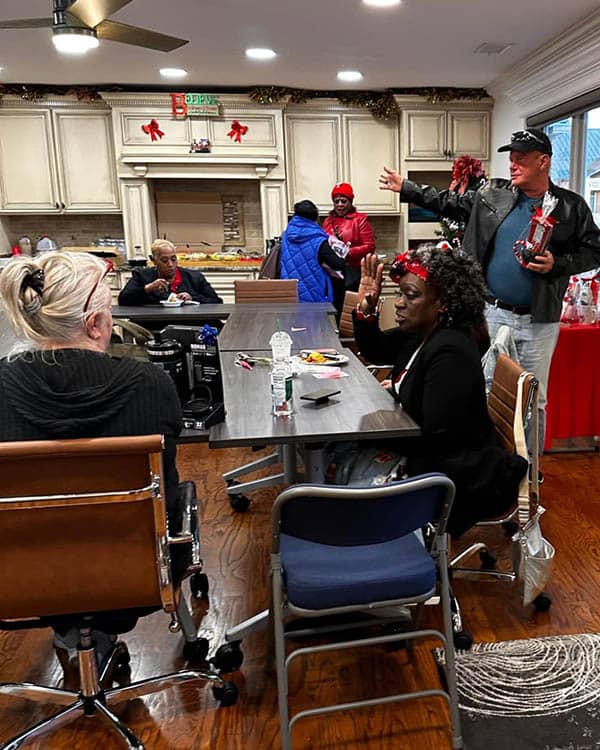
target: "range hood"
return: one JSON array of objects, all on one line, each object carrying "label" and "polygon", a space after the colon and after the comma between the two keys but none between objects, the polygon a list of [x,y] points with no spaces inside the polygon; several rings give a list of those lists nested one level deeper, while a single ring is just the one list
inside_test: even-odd
[{"label": "range hood", "polygon": [[219,178],[242,179],[262,179],[278,164],[278,155],[265,155],[243,154],[220,155],[204,154],[183,156],[153,155],[124,155],[120,162],[130,168],[135,176],[156,179],[210,179]]}]

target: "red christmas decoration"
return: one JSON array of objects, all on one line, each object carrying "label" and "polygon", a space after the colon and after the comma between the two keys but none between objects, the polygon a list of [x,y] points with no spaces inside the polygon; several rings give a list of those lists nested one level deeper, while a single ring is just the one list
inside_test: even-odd
[{"label": "red christmas decoration", "polygon": [[227,135],[232,138],[234,142],[240,143],[243,135],[245,135],[248,131],[248,126],[243,125],[237,120],[233,120],[230,127],[231,128]]},{"label": "red christmas decoration", "polygon": [[452,180],[449,189],[457,192],[462,195],[469,189],[477,189],[481,180],[485,176],[483,168],[482,161],[474,158],[467,155],[463,155],[453,161]]},{"label": "red christmas decoration", "polygon": [[152,141],[157,141],[155,140],[160,139],[164,136],[164,132],[160,129],[158,121],[153,119],[147,124],[141,126],[143,131],[150,136]]}]

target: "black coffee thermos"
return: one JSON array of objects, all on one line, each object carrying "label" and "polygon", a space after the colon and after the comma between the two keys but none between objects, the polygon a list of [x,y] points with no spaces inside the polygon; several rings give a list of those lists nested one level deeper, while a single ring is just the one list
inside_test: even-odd
[{"label": "black coffee thermos", "polygon": [[163,369],[170,375],[176,386],[181,402],[184,403],[190,397],[190,392],[186,360],[182,344],[174,339],[163,338],[162,332],[156,332],[153,339],[146,342],[145,347],[149,360]]}]

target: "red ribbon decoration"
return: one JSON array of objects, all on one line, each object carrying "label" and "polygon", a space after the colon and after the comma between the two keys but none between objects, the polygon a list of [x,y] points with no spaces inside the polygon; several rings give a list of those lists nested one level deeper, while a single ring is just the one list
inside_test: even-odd
[{"label": "red ribbon decoration", "polygon": [[234,140],[234,142],[240,143],[242,136],[248,132],[248,126],[243,125],[237,120],[233,120],[231,124],[231,128],[227,135]]},{"label": "red ribbon decoration", "polygon": [[390,278],[395,283],[399,283],[402,276],[408,273],[414,274],[425,282],[427,281],[429,274],[428,270],[422,265],[416,257],[411,258],[411,251],[406,251],[397,256],[390,269]]},{"label": "red ribbon decoration", "polygon": [[153,118],[147,125],[141,125],[142,129],[145,133],[150,135],[152,141],[156,141],[158,138],[162,138],[164,136],[164,132],[160,129],[158,121]]},{"label": "red ribbon decoration", "polygon": [[482,161],[474,158],[467,155],[463,155],[453,161],[452,180],[449,189],[456,192],[461,195],[465,193],[468,189],[476,189],[478,183],[484,176]]}]

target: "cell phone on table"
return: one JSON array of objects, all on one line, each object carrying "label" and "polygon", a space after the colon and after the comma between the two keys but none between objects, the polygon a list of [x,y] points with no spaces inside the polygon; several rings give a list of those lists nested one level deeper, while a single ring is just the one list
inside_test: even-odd
[{"label": "cell phone on table", "polygon": [[330,397],[341,393],[340,389],[327,388],[316,391],[304,394],[300,396],[300,399],[305,400],[312,401],[317,404],[326,402]]}]

